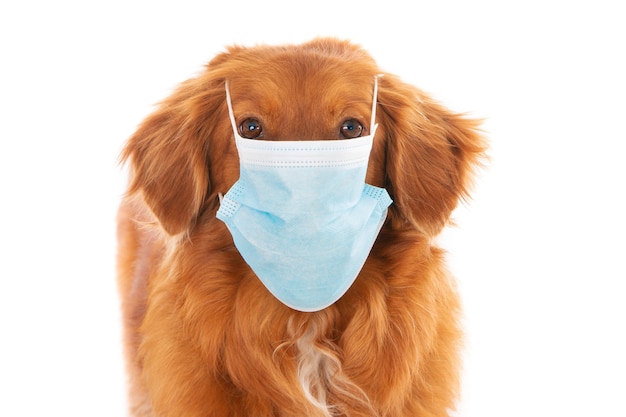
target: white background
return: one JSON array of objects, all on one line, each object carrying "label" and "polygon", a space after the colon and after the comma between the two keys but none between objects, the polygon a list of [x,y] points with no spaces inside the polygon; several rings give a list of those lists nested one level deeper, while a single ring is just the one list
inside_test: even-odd
[{"label": "white background", "polygon": [[626,15],[618,1],[440,1],[436,2],[382,1],[241,2],[230,0],[197,2],[131,1],[6,1],[0,7],[0,365],[0,416],[124,416],[125,409],[118,306],[114,275],[115,211],[126,180],[116,156],[141,119],[178,83],[198,72],[206,61],[230,44],[301,42],[322,34],[354,40],[370,51],[382,67],[429,92],[451,109],[486,119],[484,127],[491,141],[491,163],[479,180],[472,203],[454,213],[459,226],[444,233],[441,242],[449,251],[451,267],[457,275],[465,307],[466,346],[463,394],[458,416],[626,416],[626,353],[625,182]]}]

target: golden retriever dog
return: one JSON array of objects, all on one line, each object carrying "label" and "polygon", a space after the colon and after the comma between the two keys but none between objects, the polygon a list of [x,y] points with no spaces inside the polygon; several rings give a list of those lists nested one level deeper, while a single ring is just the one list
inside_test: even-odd
[{"label": "golden retriever dog", "polygon": [[[318,39],[300,45],[231,47],[211,60],[197,77],[182,83],[138,128],[125,147],[121,158],[129,165],[130,181],[118,215],[118,268],[129,384],[129,406],[134,417],[214,417],[445,416],[454,408],[459,394],[460,343],[459,302],[454,282],[445,268],[444,252],[432,243],[448,222],[455,205],[466,196],[485,149],[478,122],[447,110],[420,90],[383,71],[365,51],[349,42],[332,39]],[[339,299],[317,311],[300,311],[284,304],[270,292],[238,251],[228,226],[216,216],[223,197],[240,177],[240,162],[233,126],[246,138],[263,141],[347,140],[374,132],[370,122],[373,99],[377,123],[364,183],[385,189],[392,201],[378,234],[354,282]],[[378,84],[377,96],[373,98],[375,79]]]}]

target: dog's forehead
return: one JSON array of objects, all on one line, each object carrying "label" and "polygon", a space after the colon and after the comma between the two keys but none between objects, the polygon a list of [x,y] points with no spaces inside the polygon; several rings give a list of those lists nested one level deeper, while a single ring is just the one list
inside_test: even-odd
[{"label": "dog's forehead", "polygon": [[231,94],[233,98],[233,103],[242,105],[246,103],[260,107],[277,105],[286,110],[285,106],[298,106],[302,105],[309,106],[313,109],[340,107],[362,103],[371,106],[373,89],[371,84],[358,84],[348,77],[338,77],[334,82],[320,82],[306,78],[291,82],[285,79],[260,79],[244,81],[236,80],[231,83]]},{"label": "dog's forehead", "polygon": [[269,114],[287,114],[294,113],[311,115],[318,114],[335,115],[339,116],[343,113],[353,111],[369,113],[372,104],[374,77],[368,74],[358,77],[339,71],[303,71],[297,72],[287,71],[283,68],[275,71],[258,71],[255,77],[234,76],[229,82],[233,106],[239,113],[258,112]]},{"label": "dog's forehead", "polygon": [[350,56],[339,56],[295,48],[283,50],[273,50],[273,53],[264,53],[255,49],[247,50],[244,56],[236,60],[230,68],[233,79],[230,84],[237,83],[251,95],[260,95],[272,93],[285,99],[295,98],[308,99],[311,94],[321,99],[327,97],[333,99],[333,94],[350,96],[354,99],[360,95],[366,97],[371,95],[374,78],[378,72],[369,60],[360,60]]}]

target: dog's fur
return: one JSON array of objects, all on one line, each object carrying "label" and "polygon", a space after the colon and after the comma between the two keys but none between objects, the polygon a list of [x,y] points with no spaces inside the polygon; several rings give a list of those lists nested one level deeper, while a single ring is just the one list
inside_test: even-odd
[{"label": "dog's fur", "polygon": [[393,200],[386,222],[357,280],[341,299],[321,312],[305,313],[295,311],[280,303],[267,291],[238,253],[225,224],[215,218],[220,194],[225,194],[239,177],[239,163],[225,98],[225,81],[229,81],[236,120],[254,116],[263,122],[264,140],[340,139],[339,128],[345,119],[359,119],[368,132],[374,77],[382,72],[368,54],[351,43],[320,38],[304,45],[233,47],[213,59],[199,76],[183,83],[141,125],[125,147],[122,158],[130,164],[130,188],[120,207],[118,268],[130,386],[130,407],[135,417],[404,416],[445,416],[454,405],[459,390],[459,304],[453,282],[445,269],[442,251],[431,242],[442,229],[460,198],[466,196],[473,172],[485,149],[475,121],[450,112],[417,89],[386,73],[380,77],[377,110],[378,127],[365,181],[387,189]]}]

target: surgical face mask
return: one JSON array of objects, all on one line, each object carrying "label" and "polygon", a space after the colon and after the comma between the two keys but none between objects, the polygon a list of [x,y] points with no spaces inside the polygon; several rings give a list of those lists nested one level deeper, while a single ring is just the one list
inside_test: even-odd
[{"label": "surgical face mask", "polygon": [[386,218],[388,205],[392,202],[386,190],[364,183],[375,131],[375,116],[377,84],[375,86],[369,135],[353,139],[301,141],[267,141],[242,138],[238,133],[227,84],[226,89],[229,112],[240,161],[240,178],[222,199],[217,217],[226,224],[241,255],[267,289],[280,301],[293,309],[305,312],[319,311],[334,303],[348,290],[359,274]]}]

